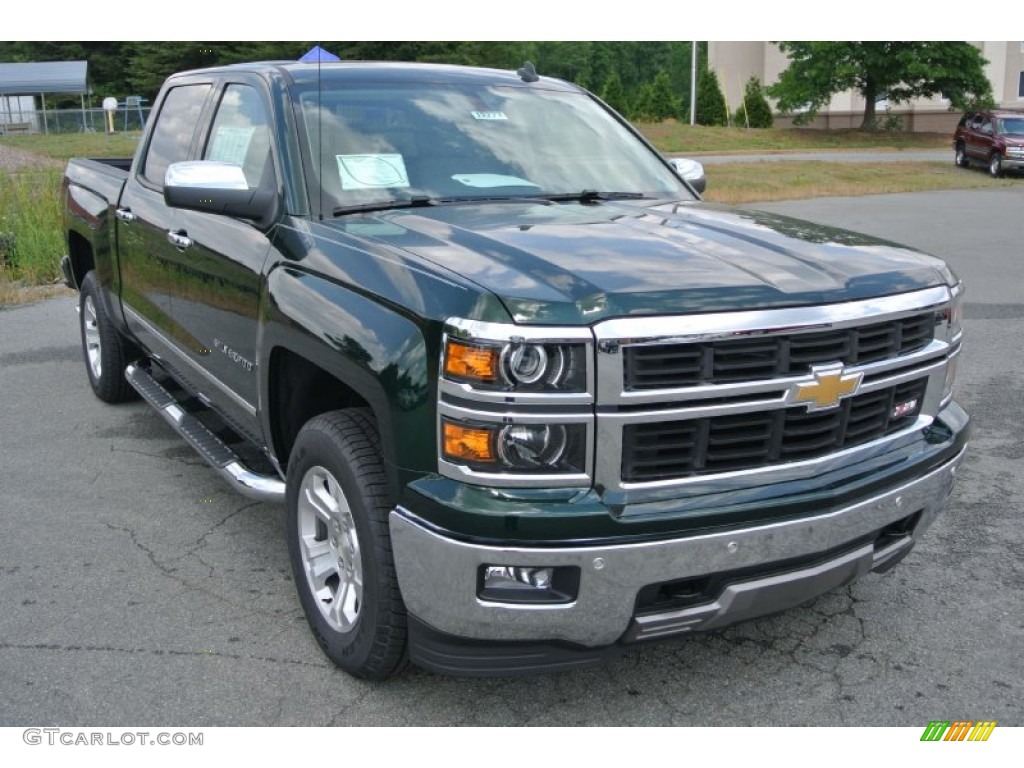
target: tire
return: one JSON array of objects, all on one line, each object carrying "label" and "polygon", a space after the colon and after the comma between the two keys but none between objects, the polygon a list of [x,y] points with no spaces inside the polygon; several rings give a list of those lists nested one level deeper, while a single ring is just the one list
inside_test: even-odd
[{"label": "tire", "polygon": [[998,152],[993,152],[989,161],[989,174],[994,178],[1000,178],[1003,174],[1001,162],[1001,154]]},{"label": "tire", "polygon": [[968,167],[970,163],[966,155],[965,147],[963,143],[957,143],[955,150],[955,163],[957,167],[964,168]]},{"label": "tire", "polygon": [[390,543],[388,516],[392,507],[376,428],[365,409],[346,409],[323,414],[310,420],[301,428],[292,450],[287,471],[286,512],[287,539],[294,580],[307,621],[322,650],[331,661],[355,677],[382,681],[400,671],[407,663],[407,615],[399,590]]},{"label": "tire", "polygon": [[128,364],[142,355],[136,346],[120,333],[107,314],[101,288],[94,271],[89,271],[82,282],[79,300],[79,320],[83,355],[90,384],[95,395],[107,403],[118,403],[133,399],[137,396],[125,378],[124,373]]}]

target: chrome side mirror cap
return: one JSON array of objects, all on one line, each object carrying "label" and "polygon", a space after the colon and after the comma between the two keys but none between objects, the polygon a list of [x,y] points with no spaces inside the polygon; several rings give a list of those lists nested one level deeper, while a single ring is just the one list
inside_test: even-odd
[{"label": "chrome side mirror cap", "polygon": [[700,162],[687,158],[669,158],[668,162],[680,177],[687,182],[699,193],[704,193],[706,186],[706,179],[704,167]]}]

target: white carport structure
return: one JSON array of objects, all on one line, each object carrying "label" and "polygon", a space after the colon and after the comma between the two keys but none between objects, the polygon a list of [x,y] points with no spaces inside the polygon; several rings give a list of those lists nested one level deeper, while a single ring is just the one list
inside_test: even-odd
[{"label": "white carport structure", "polygon": [[[87,81],[87,61],[62,61],[62,62],[0,63],[0,124],[26,123],[25,119],[12,120],[11,115],[16,114],[23,116],[24,112],[19,97],[39,95],[41,100],[44,133],[48,133],[45,94],[80,94],[83,120],[85,125],[85,97],[88,92]],[[37,116],[33,113],[32,117],[38,131]]]}]

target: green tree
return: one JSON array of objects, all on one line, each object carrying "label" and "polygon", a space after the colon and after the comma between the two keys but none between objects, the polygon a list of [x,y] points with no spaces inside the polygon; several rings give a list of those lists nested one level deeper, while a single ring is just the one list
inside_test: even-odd
[{"label": "green tree", "polygon": [[770,128],[773,124],[773,116],[771,108],[765,97],[763,88],[758,77],[750,77],[745,86],[742,104],[737,109],[733,121],[737,125],[745,125],[750,128]]},{"label": "green tree", "polygon": [[777,82],[768,89],[769,94],[778,99],[778,108],[782,111],[807,108],[801,119],[808,120],[837,93],[852,89],[860,93],[866,101],[861,130],[874,129],[876,122],[876,101],[884,97],[892,103],[900,103],[916,97],[942,96],[949,99],[954,108],[963,109],[992,102],[991,86],[983,71],[987,62],[976,47],[966,42],[918,42],[908,41],[886,42],[799,42],[778,42],[781,50],[789,56],[790,63]]},{"label": "green tree", "polygon": [[657,121],[661,121],[671,117],[679,117],[681,101],[678,95],[673,91],[669,75],[666,71],[662,70],[656,76],[651,84],[648,106],[651,118]]},{"label": "green tree", "polygon": [[728,122],[728,109],[716,74],[712,69],[702,72],[698,81],[696,109],[696,122],[701,125],[712,126],[725,126]]},{"label": "green tree", "polygon": [[601,98],[610,106],[622,115],[628,114],[630,105],[627,101],[621,80],[617,72],[613,71],[606,79],[601,93]]}]

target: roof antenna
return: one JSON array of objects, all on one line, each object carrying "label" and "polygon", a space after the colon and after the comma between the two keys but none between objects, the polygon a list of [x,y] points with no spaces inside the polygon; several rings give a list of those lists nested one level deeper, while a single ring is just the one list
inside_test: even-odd
[{"label": "roof antenna", "polygon": [[517,69],[516,72],[524,82],[530,83],[539,81],[539,77],[536,71],[534,64],[530,61],[526,61],[521,68]]}]

